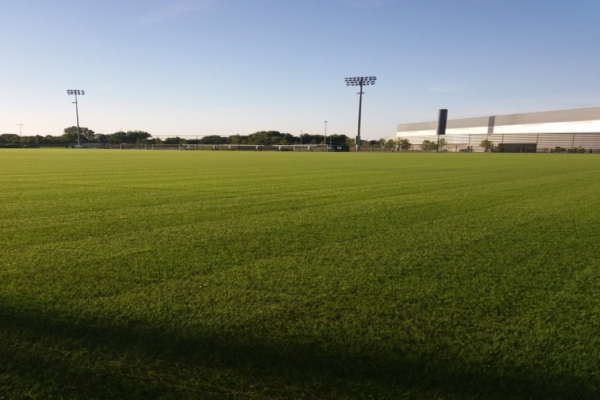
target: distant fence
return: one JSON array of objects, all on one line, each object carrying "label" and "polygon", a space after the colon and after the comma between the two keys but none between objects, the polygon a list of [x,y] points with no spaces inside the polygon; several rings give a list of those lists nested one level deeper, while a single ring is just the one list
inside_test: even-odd
[{"label": "distant fence", "polygon": [[[119,144],[97,143],[87,143],[79,145],[63,145],[59,147],[91,149],[109,149],[132,150],[167,150],[190,151],[291,151],[314,152],[337,151],[345,151],[340,149],[341,146],[326,146],[322,144],[296,145],[258,145],[236,144],[140,144]],[[40,145],[39,148],[50,147],[58,147],[56,146],[50,146]]]},{"label": "distant fence", "polygon": [[327,151],[327,148],[332,146],[318,145],[257,145],[235,144],[145,144],[96,144],[92,143],[78,146],[82,148],[110,149],[133,150],[167,150],[190,151],[306,151],[311,151],[322,152]]},{"label": "distant fence", "polygon": [[[356,146],[347,146],[315,144],[301,145],[258,145],[236,144],[133,144],[113,144],[91,143],[88,144],[66,146],[73,148],[98,149],[142,150],[167,150],[190,151],[282,151],[305,152],[356,152]],[[360,145],[360,151],[365,152],[398,152],[403,150],[397,145],[390,146],[378,145]],[[418,146],[413,149],[417,151]]]},{"label": "distant fence", "polygon": [[[570,153],[600,153],[600,133],[552,133],[550,134],[458,134],[440,136],[447,142],[439,151],[450,152],[483,152],[487,151],[500,152],[528,152],[549,153],[553,152]],[[412,144],[403,151],[424,151],[421,147],[421,143],[426,140],[437,141],[437,136],[433,135],[413,136],[406,137]],[[487,149],[480,144],[485,140],[491,141],[491,146]]]},{"label": "distant fence", "polygon": [[[361,145],[359,151],[364,152],[481,152],[489,151],[493,152],[582,153],[600,153],[600,133],[554,133],[550,134],[461,134],[446,135],[439,138],[445,139],[445,144],[436,150],[435,146],[427,148],[422,145],[423,141],[437,142],[438,138],[434,135],[422,136],[411,136],[406,138],[412,143],[405,145]],[[166,150],[189,151],[281,151],[308,152],[357,151],[356,146],[327,146],[323,144],[283,145],[214,144],[130,144],[84,143],[79,146],[74,144],[26,145],[22,147],[56,148],[114,149],[127,150]],[[480,145],[484,139],[492,143],[487,149]],[[4,147],[20,147],[22,146],[12,144]]]}]

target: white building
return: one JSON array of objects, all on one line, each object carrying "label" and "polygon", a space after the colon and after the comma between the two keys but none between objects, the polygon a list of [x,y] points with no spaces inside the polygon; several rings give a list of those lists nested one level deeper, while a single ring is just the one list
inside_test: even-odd
[{"label": "white building", "polygon": [[[538,152],[560,147],[567,149],[600,149],[600,107],[587,108],[482,117],[458,119],[448,119],[447,124],[445,139],[448,144],[447,150],[464,151],[468,147],[475,151],[483,151],[479,146],[482,140],[487,139],[493,142],[495,146],[506,151],[510,148],[514,151],[518,150],[518,144],[526,145],[530,150],[534,144]],[[412,143],[418,146],[424,140],[436,140],[437,121],[415,123],[398,124],[397,138],[407,139]]]}]

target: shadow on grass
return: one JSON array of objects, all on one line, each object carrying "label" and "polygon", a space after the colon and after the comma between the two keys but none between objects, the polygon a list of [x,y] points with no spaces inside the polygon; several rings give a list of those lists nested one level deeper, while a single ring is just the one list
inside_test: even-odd
[{"label": "shadow on grass", "polygon": [[344,350],[326,351],[319,347],[295,342],[273,343],[258,339],[208,335],[202,337],[186,338],[176,334],[157,331],[141,325],[113,326],[96,321],[35,314],[0,307],[0,393],[6,393],[6,398],[125,398],[132,399],[163,398],[303,398],[311,399],[356,398],[516,399],[599,399],[598,382],[583,382],[568,376],[534,376],[516,372],[495,372],[482,365],[463,370],[452,369],[430,357],[422,362],[408,360],[400,354],[377,356],[371,354],[353,355]]}]

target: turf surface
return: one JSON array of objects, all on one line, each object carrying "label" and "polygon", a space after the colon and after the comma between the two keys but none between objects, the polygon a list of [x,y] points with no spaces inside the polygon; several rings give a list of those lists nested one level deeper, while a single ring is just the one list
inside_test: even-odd
[{"label": "turf surface", "polygon": [[147,399],[228,398],[251,399],[600,399],[600,209],[600,159],[597,155],[553,154],[343,154],[9,149],[0,152],[0,399]]}]

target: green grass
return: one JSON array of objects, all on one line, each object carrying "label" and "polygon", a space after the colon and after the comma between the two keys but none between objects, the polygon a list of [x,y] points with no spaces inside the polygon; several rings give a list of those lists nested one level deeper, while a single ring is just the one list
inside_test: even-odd
[{"label": "green grass", "polygon": [[10,150],[0,152],[0,399],[215,399],[593,399],[600,398],[600,157],[594,155],[548,154],[358,154],[63,150]]}]

